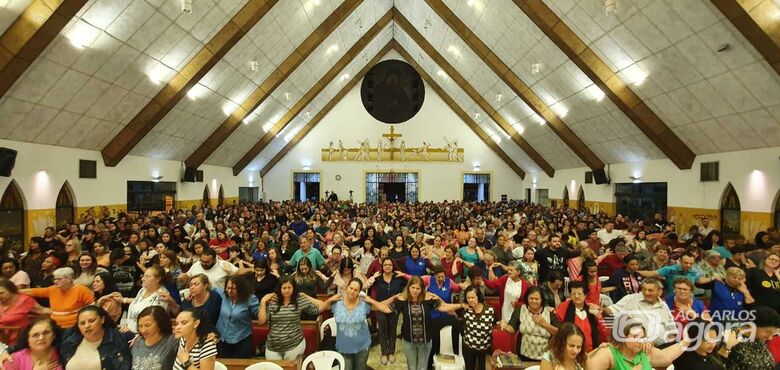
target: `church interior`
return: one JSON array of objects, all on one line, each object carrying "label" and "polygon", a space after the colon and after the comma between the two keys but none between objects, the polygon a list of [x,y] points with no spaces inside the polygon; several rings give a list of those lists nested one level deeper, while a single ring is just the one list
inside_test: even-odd
[{"label": "church interior", "polygon": [[[706,369],[780,370],[780,291],[780,0],[0,0],[0,289],[0,332],[1,368],[35,353],[38,324],[74,329],[83,342],[58,333],[51,360],[33,360],[61,369],[317,369],[484,369],[489,368],[614,369],[624,347],[614,344],[614,358],[598,350],[596,320],[615,318],[623,298],[658,283],[659,303],[675,314],[677,280],[665,275],[666,266],[683,266],[677,276],[690,277],[694,297],[718,314],[718,284],[741,296],[738,309],[757,314],[771,334],[760,342],[754,367],[708,362]],[[81,306],[56,306],[54,296],[41,298],[71,277],[103,314],[119,310],[101,334],[144,340],[139,313],[154,299],[172,321],[161,336],[177,347],[165,352],[151,344],[124,344],[125,361],[90,358],[105,347],[86,349]],[[645,355],[655,368],[694,368],[714,354],[679,355],[664,363],[659,356],[675,345]],[[128,289],[110,294],[92,287],[101,270],[118,280],[130,269]],[[205,297],[220,298],[214,320],[200,319],[198,278],[207,275]],[[582,357],[567,357],[556,338],[569,331],[582,340]],[[14,322],[3,311],[19,308],[6,297],[30,297],[30,308]],[[586,308],[566,309],[585,281]],[[214,327],[209,339],[186,326],[207,321]],[[533,293],[540,293],[542,314],[528,314]],[[227,306],[245,308],[251,317],[237,320]],[[695,256],[694,279],[683,265],[688,255]],[[523,365],[499,363],[497,358],[514,354]],[[739,268],[746,288],[728,283]],[[483,309],[494,309],[495,321],[481,323]],[[547,284],[562,281],[560,302]],[[282,289],[291,279],[295,298],[290,302]],[[84,255],[93,263],[88,277],[79,262]],[[301,260],[313,270],[311,282],[300,269]],[[657,254],[669,254],[670,262],[655,266]],[[476,291],[481,302],[472,306],[466,293]],[[647,270],[627,270],[632,257]],[[588,278],[588,266],[598,269],[596,282]],[[284,319],[293,334],[276,331]],[[724,338],[712,353],[731,348]],[[543,354],[530,344],[538,333]],[[422,281],[422,299],[410,293]],[[146,285],[161,270],[160,285]],[[353,281],[361,283],[352,307]],[[348,321],[355,312],[368,320]],[[75,315],[63,327],[62,315]],[[336,324],[360,333],[357,338]]]}]

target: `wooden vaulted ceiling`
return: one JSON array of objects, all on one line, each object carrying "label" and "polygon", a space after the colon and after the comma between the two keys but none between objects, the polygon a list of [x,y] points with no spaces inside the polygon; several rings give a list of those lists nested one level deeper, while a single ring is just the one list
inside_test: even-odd
[{"label": "wooden vaulted ceiling", "polygon": [[[679,168],[689,169],[696,155],[651,108],[554,12],[541,0],[513,0],[516,5],[581,71],[587,75],[651,142]],[[115,166],[162,120],[198,81],[210,71],[272,8],[279,0],[249,0],[190,60],[102,150],[106,166]],[[443,55],[394,7],[346,52],[233,167],[234,174],[241,172],[340,72],[391,21],[406,33],[512,140],[546,174],[553,177],[555,170],[531,145]],[[34,61],[89,0],[33,0],[29,6],[0,37],[0,97],[4,96]],[[593,169],[603,168],[605,164],[543,100],[441,0],[415,0],[425,2],[451,29],[533,112],[544,119],[550,128],[582,162]],[[185,161],[187,166],[198,167],[239,127],[241,122],[270,96],[364,0],[345,0],[291,53]],[[780,12],[774,0],[710,0],[780,75],[780,29],[776,20]],[[491,139],[459,104],[396,42],[387,45],[327,103],[261,171],[261,175],[265,174],[316,125],[388,50],[395,49],[417,68],[428,84],[464,122],[522,178],[526,173]]]}]

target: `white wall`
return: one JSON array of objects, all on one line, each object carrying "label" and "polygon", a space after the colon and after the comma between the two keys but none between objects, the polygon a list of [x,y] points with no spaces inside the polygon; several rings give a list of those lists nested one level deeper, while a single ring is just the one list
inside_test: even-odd
[{"label": "white wall", "polygon": [[[764,149],[703,155],[697,156],[691,170],[679,170],[669,159],[647,161],[635,163],[614,164],[609,167],[609,175],[612,185],[584,184],[586,201],[614,202],[614,183],[632,183],[631,176],[640,177],[642,182],[668,182],[668,205],[676,207],[719,209],[722,194],[729,181],[734,187],[739,196],[742,211],[761,212],[772,212],[774,202],[780,188],[780,147]],[[524,181],[525,186],[535,189],[549,189],[550,198],[562,199],[564,186],[568,186],[570,199],[576,200],[579,187],[584,181],[584,173],[588,168],[557,170],[553,179],[543,174],[529,174]],[[720,162],[720,182],[700,182],[700,162]],[[532,190],[532,197],[537,196]]]},{"label": "white wall", "polygon": [[[349,190],[353,190],[354,201],[362,203],[365,199],[365,172],[376,171],[380,172],[392,170],[396,172],[419,171],[419,201],[444,200],[462,200],[462,171],[472,172],[474,162],[479,162],[481,171],[492,174],[491,200],[498,201],[503,193],[511,199],[518,199],[522,193],[522,180],[451,110],[431,88],[426,88],[424,105],[411,120],[395,126],[396,133],[404,134],[401,139],[405,140],[407,148],[420,146],[422,141],[432,142],[434,147],[445,146],[444,135],[449,140],[457,139],[459,144],[464,150],[464,163],[428,162],[321,162],[321,149],[327,148],[331,141],[337,144],[340,138],[347,148],[359,147],[358,141],[369,138],[372,148],[376,147],[380,136],[389,132],[390,126],[376,120],[365,111],[360,98],[360,84],[357,84],[329,114],[271,170],[264,177],[264,190],[266,199],[281,200],[292,198],[292,171],[301,171],[305,165],[316,171],[321,171],[321,190],[335,191],[341,199],[347,199]],[[341,181],[335,181],[335,175],[341,175]]]},{"label": "white wall", "polygon": [[[101,152],[5,140],[0,140],[0,146],[18,150],[16,162],[11,178],[0,177],[0,188],[3,192],[13,179],[22,190],[25,200],[26,209],[55,209],[56,197],[63,183],[67,180],[75,193],[76,207],[127,204],[127,180],[151,181],[154,171],[164,178],[159,180],[179,182],[182,175],[182,162],[133,156],[127,156],[115,167],[104,167]],[[260,180],[257,173],[244,172],[237,176],[232,176],[232,168],[203,165],[198,169],[204,170],[204,183],[178,183],[176,200],[196,200],[202,198],[204,186],[208,183],[211,193],[211,198],[217,199],[219,186],[223,185],[224,197],[237,197],[239,186],[249,186],[249,176],[253,176],[255,186],[260,187]],[[97,179],[79,179],[78,173],[79,159],[97,160]]]}]

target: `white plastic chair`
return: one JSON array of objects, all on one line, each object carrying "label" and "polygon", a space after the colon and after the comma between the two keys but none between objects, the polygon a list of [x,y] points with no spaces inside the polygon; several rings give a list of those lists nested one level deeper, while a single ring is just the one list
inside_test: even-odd
[{"label": "white plastic chair", "polygon": [[310,363],[314,365],[315,370],[331,370],[333,367],[333,362],[337,361],[340,369],[345,369],[345,361],[343,357],[340,353],[333,351],[319,351],[311,354],[303,361],[301,369],[307,369]]},{"label": "white plastic chair", "polygon": [[284,370],[281,366],[275,363],[269,362],[260,362],[251,365],[245,368],[245,370]]},{"label": "white plastic chair", "polygon": [[460,341],[459,346],[461,355],[454,355],[454,347],[452,341],[452,326],[446,326],[441,329],[439,334],[440,338],[439,354],[446,355],[451,355],[455,357],[455,364],[448,364],[440,363],[434,355],[434,370],[465,370],[465,362],[462,356],[462,341]]},{"label": "white plastic chair", "polygon": [[608,276],[600,276],[599,279],[600,282],[603,283],[609,280],[611,278]]},{"label": "white plastic chair", "polygon": [[226,365],[223,364],[217,361],[216,361],[214,365],[214,370],[228,370]]},{"label": "white plastic chair", "polygon": [[324,338],[325,327],[329,325],[330,329],[331,337],[335,337],[337,334],[337,328],[335,318],[332,317],[323,321],[320,327],[320,339]]},{"label": "white plastic chair", "polygon": [[531,366],[525,369],[526,370],[540,370],[540,365],[535,365]]}]

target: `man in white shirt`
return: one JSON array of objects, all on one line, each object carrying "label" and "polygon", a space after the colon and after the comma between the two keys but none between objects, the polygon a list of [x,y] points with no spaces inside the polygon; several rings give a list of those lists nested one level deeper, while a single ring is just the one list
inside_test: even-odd
[{"label": "man in white shirt", "polygon": [[[663,286],[660,281],[654,278],[647,278],[642,281],[641,292],[626,295],[616,303],[603,309],[605,313],[614,315],[614,325],[624,325],[628,323],[629,319],[641,322],[649,337],[653,339],[655,344],[659,345],[673,341],[678,333],[674,319],[668,306],[660,297]],[[613,334],[622,332],[622,330],[613,330]]]},{"label": "man in white shirt", "polygon": [[238,270],[238,268],[232,264],[226,261],[217,258],[216,253],[213,249],[206,247],[200,257],[200,260],[195,262],[194,263],[187,273],[180,274],[180,279],[185,281],[190,277],[203,273],[208,277],[212,287],[224,289],[226,278],[231,275],[235,274]]},{"label": "man in white shirt", "polygon": [[619,230],[616,231],[614,223],[610,221],[606,223],[605,227],[597,232],[597,235],[600,240],[602,245],[607,245],[611,241],[616,238],[620,237],[623,233]]},{"label": "man in white shirt", "polygon": [[709,226],[709,222],[708,218],[702,218],[701,221],[701,225],[698,230],[700,234],[706,237],[713,229],[713,228]]}]

